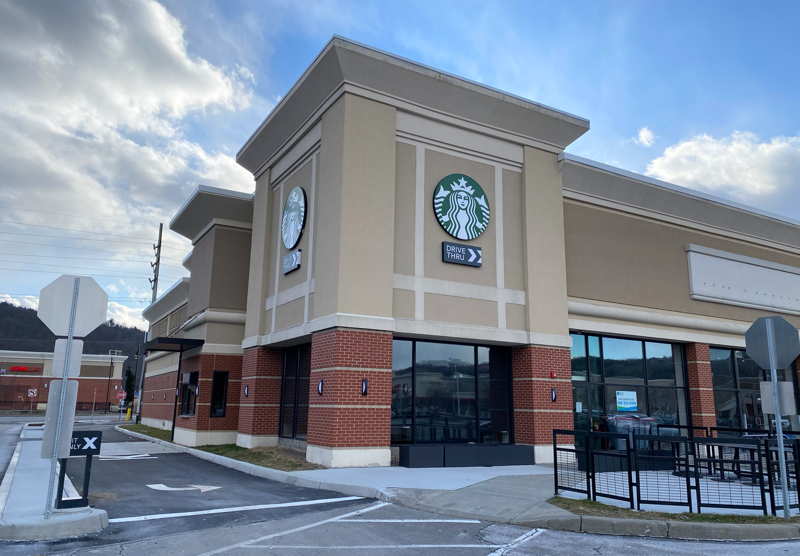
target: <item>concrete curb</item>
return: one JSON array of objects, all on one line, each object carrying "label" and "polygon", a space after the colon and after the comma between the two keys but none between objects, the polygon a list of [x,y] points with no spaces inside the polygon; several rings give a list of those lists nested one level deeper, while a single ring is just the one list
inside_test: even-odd
[{"label": "concrete curb", "polygon": [[5,506],[18,462],[21,449],[21,438],[24,427],[22,427],[18,436],[16,446],[3,477],[2,483],[0,483],[0,519],[1,521],[5,510]]},{"label": "concrete curb", "polygon": [[16,447],[5,473],[0,489],[0,539],[10,541],[57,540],[78,537],[88,534],[99,532],[108,526],[108,515],[104,510],[89,507],[81,508],[56,510],[52,513],[50,519],[46,520],[41,516],[18,516],[6,520],[6,505],[19,461],[25,427],[22,427]]},{"label": "concrete curb", "polygon": [[[690,540],[754,541],[800,540],[800,524],[744,524],[613,518],[600,516],[555,514],[542,516],[533,520],[515,520],[502,517],[448,509],[446,513],[455,517],[513,524],[536,528],[621,536],[636,536]],[[385,490],[372,487],[324,482],[299,477],[288,472],[268,468],[176,444],[122,428],[118,425],[116,430],[133,437],[171,447],[204,460],[254,476],[303,487],[335,491],[346,495],[377,499],[415,509],[435,513],[443,513],[443,509],[417,500],[393,489]]]}]

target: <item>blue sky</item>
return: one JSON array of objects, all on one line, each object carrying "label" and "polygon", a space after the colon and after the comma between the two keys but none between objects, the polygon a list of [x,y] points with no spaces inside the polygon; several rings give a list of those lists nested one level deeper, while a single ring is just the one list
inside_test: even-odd
[{"label": "blue sky", "polygon": [[[150,245],[159,221],[166,221],[197,182],[251,191],[252,179],[232,160],[237,150],[335,33],[590,119],[592,129],[567,151],[800,220],[800,118],[797,107],[800,4],[796,2],[747,3],[743,2],[419,2],[165,1],[69,2],[0,2],[0,165],[0,292],[0,298],[35,307],[37,291],[61,271],[93,274],[114,299],[113,317],[134,324],[147,300]],[[175,234],[167,233],[162,291],[185,272],[178,266],[189,245]]]}]

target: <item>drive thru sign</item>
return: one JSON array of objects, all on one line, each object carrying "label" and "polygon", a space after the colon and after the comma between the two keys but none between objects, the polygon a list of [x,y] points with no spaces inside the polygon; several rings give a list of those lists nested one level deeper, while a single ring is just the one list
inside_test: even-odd
[{"label": "drive thru sign", "polygon": [[747,331],[745,336],[747,353],[762,369],[769,370],[771,378],[775,419],[777,447],[783,503],[784,517],[788,519],[790,515],[783,433],[782,418],[783,413],[780,402],[778,384],[777,369],[788,369],[800,353],[800,339],[797,329],[781,317],[773,316],[758,318]]}]

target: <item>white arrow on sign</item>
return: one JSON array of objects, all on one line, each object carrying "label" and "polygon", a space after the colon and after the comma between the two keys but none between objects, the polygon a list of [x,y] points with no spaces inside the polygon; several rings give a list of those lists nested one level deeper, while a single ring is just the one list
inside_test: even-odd
[{"label": "white arrow on sign", "polygon": [[468,248],[470,255],[468,262],[472,263],[473,262],[476,260],[477,256],[477,254],[475,250],[471,248]]},{"label": "white arrow on sign", "polygon": [[190,485],[186,487],[169,487],[163,484],[147,484],[146,486],[154,490],[161,491],[185,491],[198,490],[202,493],[215,490],[222,487],[217,486],[199,485]]}]

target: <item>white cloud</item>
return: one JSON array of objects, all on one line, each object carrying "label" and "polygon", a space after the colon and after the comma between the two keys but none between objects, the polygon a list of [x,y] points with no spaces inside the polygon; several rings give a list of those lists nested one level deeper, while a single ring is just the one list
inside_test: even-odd
[{"label": "white cloud", "polygon": [[[132,308],[114,301],[109,301],[107,315],[109,320],[113,320],[117,324],[130,327],[135,327],[143,330],[147,330],[147,324],[142,315],[142,309]],[[17,306],[37,310],[38,308],[38,296],[17,296],[0,293],[0,303],[3,302]]]},{"label": "white cloud", "polygon": [[645,147],[650,147],[654,144],[655,140],[655,135],[652,130],[645,126],[639,129],[636,137],[633,138],[634,143],[638,144]]},{"label": "white cloud", "polygon": [[[213,64],[188,52],[182,24],[157,2],[151,0],[103,2],[76,0],[66,3],[0,2],[0,209],[3,220],[85,230],[99,237],[109,233],[109,243],[69,241],[67,232],[59,240],[31,239],[40,243],[83,248],[86,257],[108,256],[107,275],[125,274],[142,282],[136,291],[146,290],[147,263],[124,267],[119,265],[134,257],[141,260],[153,255],[147,238],[154,238],[158,222],[166,222],[197,183],[250,191],[254,187],[252,176],[224,152],[211,151],[184,133],[186,118],[244,111],[249,105],[263,106],[264,100],[253,96],[254,77],[250,69],[238,64],[229,68]],[[190,244],[168,231],[165,235],[164,257],[177,265]],[[111,236],[136,238],[137,242],[115,244]],[[41,249],[41,261],[56,253]],[[121,321],[138,317],[119,311]],[[21,291],[15,285],[5,291]],[[167,284],[172,276],[161,278]]]},{"label": "white cloud", "polygon": [[147,324],[142,315],[142,309],[131,308],[118,302],[110,301],[108,307],[108,318],[117,324],[129,327],[135,327],[143,330],[147,330]]},{"label": "white cloud", "polygon": [[727,137],[717,138],[707,135],[698,135],[666,148],[662,155],[649,163],[646,171],[647,175],[689,187],[725,196],[769,210],[789,215],[800,201],[800,136],[778,137],[763,141],[753,133],[736,131]]},{"label": "white cloud", "polygon": [[33,309],[38,309],[38,297],[34,296],[14,296],[7,294],[0,294],[0,302],[8,303],[15,306]]}]

